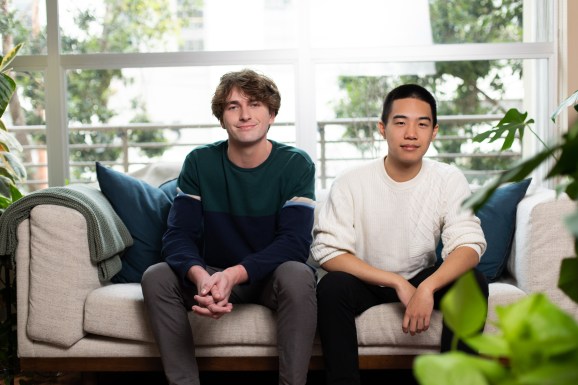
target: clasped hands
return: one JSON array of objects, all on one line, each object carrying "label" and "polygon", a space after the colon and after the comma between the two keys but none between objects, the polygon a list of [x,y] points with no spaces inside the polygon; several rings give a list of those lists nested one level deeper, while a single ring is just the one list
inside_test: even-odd
[{"label": "clasped hands", "polygon": [[416,334],[428,330],[433,309],[434,304],[433,293],[421,285],[417,288],[407,281],[403,280],[406,282],[396,289],[399,298],[406,308],[402,324],[402,329],[404,333],[410,333],[412,336]]},{"label": "clasped hands", "polygon": [[217,272],[210,276],[206,271],[201,279],[197,279],[197,286],[198,294],[193,297],[197,301],[197,305],[192,306],[192,311],[197,314],[215,319],[219,319],[223,315],[231,312],[234,306],[229,301],[229,296],[234,285],[231,278],[224,272]]}]

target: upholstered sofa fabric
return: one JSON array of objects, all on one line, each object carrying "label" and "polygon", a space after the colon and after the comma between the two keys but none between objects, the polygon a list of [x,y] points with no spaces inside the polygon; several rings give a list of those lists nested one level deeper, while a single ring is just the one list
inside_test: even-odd
[{"label": "upholstered sofa fabric", "polygon": [[[142,301],[142,292],[138,283],[103,283],[99,281],[97,267],[90,261],[86,236],[86,223],[82,215],[69,208],[45,205],[33,209],[29,218],[18,226],[18,245],[16,254],[18,327],[18,350],[21,358],[77,357],[89,359],[93,357],[159,357],[150,331]],[[495,307],[509,304],[534,291],[542,291],[578,319],[577,305],[566,299],[556,286],[560,260],[571,254],[573,247],[572,240],[565,230],[561,218],[575,210],[575,204],[566,198],[557,199],[551,190],[529,192],[518,206],[514,243],[507,270],[512,276],[509,280],[490,283],[489,312],[486,332],[496,331],[492,321],[496,319]],[[191,326],[195,332],[198,357],[256,357],[276,355],[275,313],[266,308],[258,305],[236,305],[234,312],[216,320],[190,315]],[[359,349],[360,355],[411,355],[437,351],[441,329],[441,314],[436,311],[429,331],[413,337],[402,332],[400,327],[403,310],[401,304],[388,304],[374,307],[357,317]],[[155,186],[172,179],[178,174],[179,167],[170,165],[170,175],[150,171],[142,172],[143,178],[151,177]],[[314,355],[321,356],[321,347],[316,339]]]}]

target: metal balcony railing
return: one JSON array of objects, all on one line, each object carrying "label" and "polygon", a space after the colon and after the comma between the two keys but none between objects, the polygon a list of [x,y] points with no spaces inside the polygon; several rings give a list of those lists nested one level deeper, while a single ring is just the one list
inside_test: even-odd
[{"label": "metal balcony railing", "polygon": [[[115,132],[114,138],[108,143],[97,144],[91,143],[69,144],[69,151],[117,149],[121,154],[117,160],[92,159],[70,160],[71,182],[94,182],[94,175],[79,177],[75,170],[94,168],[95,161],[100,161],[106,165],[115,167],[121,171],[128,172],[150,163],[158,162],[159,158],[149,159],[140,154],[136,150],[165,148],[170,149],[183,148],[187,152],[194,147],[214,141],[218,137],[223,137],[219,124],[178,124],[141,123],[121,125],[86,125],[69,127],[69,133]],[[327,188],[340,170],[357,162],[373,159],[386,153],[386,142],[376,136],[368,138],[345,138],[342,134],[345,126],[362,123],[374,126],[378,123],[376,118],[365,119],[331,119],[317,122],[318,137],[317,144],[318,151],[317,168],[318,187]],[[20,155],[29,173],[29,179],[23,183],[29,191],[47,187],[47,172],[45,132],[45,126],[14,126],[7,129],[15,135],[23,145],[24,152]],[[487,124],[489,128],[502,117],[497,115],[464,115],[462,116],[438,116],[441,129],[435,141],[449,141],[463,143],[471,143],[472,136],[464,134],[450,135],[443,135],[443,126],[452,125]],[[451,163],[466,164],[473,159],[483,159],[510,158],[512,161],[521,157],[521,151],[501,152],[491,149],[486,151],[478,152],[469,151],[439,153],[435,151],[428,152],[427,156]],[[165,130],[167,142],[134,142],[129,139],[135,130],[147,131]],[[470,169],[461,167],[463,171],[470,180],[486,179],[500,172],[500,169]],[[275,123],[276,127],[282,126],[295,127],[295,123]],[[294,139],[281,140],[289,144],[294,144]]]}]

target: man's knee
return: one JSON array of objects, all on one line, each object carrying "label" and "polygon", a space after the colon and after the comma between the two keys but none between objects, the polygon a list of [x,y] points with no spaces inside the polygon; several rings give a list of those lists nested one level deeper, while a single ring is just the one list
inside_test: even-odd
[{"label": "man's knee", "polygon": [[143,291],[143,295],[147,296],[150,292],[157,291],[161,285],[166,285],[173,280],[174,274],[171,268],[165,262],[161,262],[153,265],[147,268],[147,269],[143,274],[141,282],[141,286]]},{"label": "man's knee", "polygon": [[336,295],[336,293],[344,292],[356,278],[350,274],[344,272],[336,271],[325,274],[318,284],[317,291],[319,296],[323,296],[328,295],[332,297]]},{"label": "man's knee", "polygon": [[315,274],[311,267],[303,263],[294,261],[290,261],[282,264],[276,269],[275,274],[276,286],[282,291],[291,295],[315,295],[315,289],[316,283]]}]

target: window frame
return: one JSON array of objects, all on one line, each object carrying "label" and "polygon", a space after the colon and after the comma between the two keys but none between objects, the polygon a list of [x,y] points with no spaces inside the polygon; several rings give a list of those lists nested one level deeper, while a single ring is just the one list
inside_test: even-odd
[{"label": "window frame", "polygon": [[[551,22],[547,32],[551,38],[549,42],[458,44],[388,47],[354,48],[312,48],[309,43],[309,6],[307,1],[296,0],[299,27],[298,46],[294,49],[242,51],[171,52],[162,53],[96,54],[62,54],[60,49],[59,16],[59,0],[46,0],[47,55],[24,55],[14,58],[13,67],[16,71],[33,70],[45,71],[46,88],[51,96],[46,101],[46,120],[48,179],[49,186],[62,186],[70,178],[66,92],[66,71],[73,69],[109,69],[163,67],[284,64],[293,66],[295,75],[296,109],[296,145],[306,151],[313,159],[317,159],[317,133],[313,127],[317,127],[315,87],[315,69],[317,64],[364,62],[423,62],[425,57],[431,62],[477,60],[522,59],[543,59],[543,68],[524,68],[528,94],[525,104],[527,111],[535,111],[535,128],[540,136],[550,141],[560,137],[563,130],[549,120],[549,113],[557,107],[559,81],[558,74],[559,39],[558,35],[559,1],[553,3]],[[529,156],[539,150],[537,141],[527,135],[524,139],[524,153]],[[543,180],[550,165],[546,163],[534,175],[538,181]],[[529,6],[535,2],[527,0]]]}]

